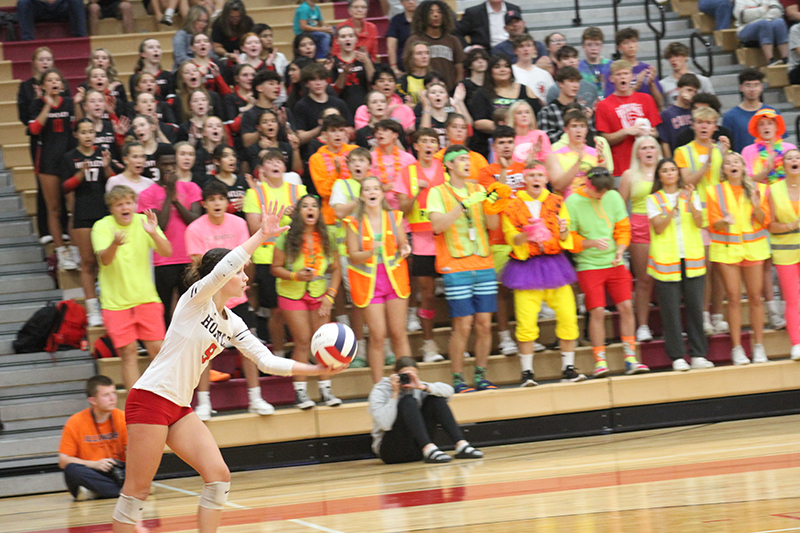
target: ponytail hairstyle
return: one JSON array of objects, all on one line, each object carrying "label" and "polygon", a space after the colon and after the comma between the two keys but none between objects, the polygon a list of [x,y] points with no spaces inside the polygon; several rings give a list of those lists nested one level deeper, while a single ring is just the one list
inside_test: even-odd
[{"label": "ponytail hairstyle", "polygon": [[290,228],[286,233],[284,250],[286,258],[285,265],[289,265],[293,263],[301,252],[303,241],[303,236],[305,229],[305,223],[302,218],[301,211],[301,205],[306,198],[310,198],[314,199],[320,212],[314,230],[319,237],[323,252],[328,259],[331,260],[333,251],[326,226],[323,219],[320,200],[317,196],[306,194],[299,199],[296,203],[291,217]]},{"label": "ponytail hairstyle", "polygon": [[205,277],[213,271],[215,267],[231,250],[224,248],[212,248],[205,253],[200,260],[194,260],[184,275],[184,283],[189,287]]},{"label": "ponytail hairstyle", "polygon": [[[661,169],[665,164],[670,163],[677,167],[675,161],[671,158],[662,158],[658,163],[654,172],[653,185],[652,189],[651,194],[660,191],[663,187],[660,176]],[[685,183],[682,175],[679,171],[679,178],[677,184],[678,190],[683,189]]]},{"label": "ponytail hairstyle", "polygon": [[[751,176],[747,172],[746,164],[743,157],[738,153],[730,150],[723,158],[723,166],[726,158],[734,156],[738,158],[741,162],[743,170],[742,173],[742,181],[743,193],[749,203],[752,193],[756,188]],[[720,173],[720,181],[728,181],[728,178],[722,170]]]},{"label": "ponytail hairstyle", "polygon": [[[358,203],[355,213],[355,218],[359,225],[366,213],[366,205],[359,194]],[[380,179],[373,175],[369,175],[362,180],[361,189],[363,192],[364,185],[369,181],[373,180],[378,182],[378,184],[382,186]],[[387,211],[391,211],[391,208],[388,204],[382,188],[381,191],[384,196],[381,203],[382,210]]]},{"label": "ponytail hairstyle", "polygon": [[[146,43],[152,40],[158,42],[160,47],[160,40],[150,38],[146,38],[139,44],[138,51],[139,55],[133,71],[134,73],[138,73],[142,71],[144,67],[145,61],[142,55]],[[161,69],[161,65],[159,62],[158,68]]]}]

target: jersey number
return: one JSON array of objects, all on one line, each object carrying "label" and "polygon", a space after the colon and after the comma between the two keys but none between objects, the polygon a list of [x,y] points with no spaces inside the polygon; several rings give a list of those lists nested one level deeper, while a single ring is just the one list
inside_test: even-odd
[{"label": "jersey number", "polygon": [[99,168],[89,168],[86,170],[86,174],[85,181],[90,182],[97,182],[99,178]]},{"label": "jersey number", "polygon": [[52,124],[52,131],[55,133],[60,133],[64,132],[63,121],[63,119],[53,119]]},{"label": "jersey number", "polygon": [[201,364],[205,364],[214,354],[218,347],[215,343],[212,343],[207,349],[204,353],[201,363]]},{"label": "jersey number", "polygon": [[153,181],[159,181],[160,179],[160,171],[159,169],[155,167],[151,167],[149,170],[151,174]]}]

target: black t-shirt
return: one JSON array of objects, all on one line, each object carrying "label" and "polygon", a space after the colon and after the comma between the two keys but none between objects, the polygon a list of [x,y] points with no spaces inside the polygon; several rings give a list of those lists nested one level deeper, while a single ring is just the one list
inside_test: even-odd
[{"label": "black t-shirt", "polygon": [[113,161],[121,162],[121,156],[119,147],[116,141],[116,137],[113,125],[110,120],[102,120],[102,127],[100,131],[96,131],[94,143],[95,147],[101,150],[109,150]]},{"label": "black t-shirt", "polygon": [[[451,113],[448,112],[448,114],[444,121],[438,121],[431,113],[431,128],[435,130],[439,136],[439,143],[440,147],[446,147],[448,143],[445,125]],[[419,130],[422,117],[422,107],[419,103],[415,108],[415,113],[416,117],[415,124],[415,129]]]},{"label": "black t-shirt", "polygon": [[[260,159],[261,153],[267,149],[260,146],[258,142],[249,146],[246,150],[246,159],[250,166],[251,172],[260,165]],[[283,154],[287,170],[291,171],[292,168],[293,152],[292,146],[288,142],[278,141],[278,148]]]},{"label": "black t-shirt", "polygon": [[245,108],[249,105],[249,101],[238,94],[237,90],[234,89],[234,91],[223,98],[223,120],[227,122],[232,122],[239,116],[245,113]]},{"label": "black t-shirt", "polygon": [[355,144],[366,149],[371,151],[377,148],[377,142],[374,137],[374,132],[371,126],[368,125],[363,127],[356,131]]},{"label": "black t-shirt", "polygon": [[[345,86],[338,93],[339,98],[346,104],[351,114],[346,117],[352,121],[356,109],[365,103],[369,88],[365,67],[363,63],[359,61],[354,60],[349,63],[351,66],[351,71],[345,80]],[[344,70],[344,65],[347,64],[336,55],[333,59],[334,65],[330,74],[332,82],[335,83],[339,76]]]},{"label": "black t-shirt", "polygon": [[[170,71],[160,70],[156,76],[156,83],[158,87],[158,93],[155,97],[160,100],[164,100],[174,94],[175,88],[174,74]],[[131,76],[129,82],[129,88],[131,96],[134,101],[136,92],[134,85],[134,76]]]},{"label": "black t-shirt", "polygon": [[84,179],[74,191],[75,196],[74,215],[76,222],[93,223],[109,214],[104,199],[106,181],[108,177],[105,173],[102,160],[102,150],[97,146],[92,155],[88,156],[81,153],[78,149],[74,149],[65,154],[63,158],[61,175],[63,182],[77,174],[79,167],[89,164]]},{"label": "black t-shirt", "polygon": [[[63,157],[74,145],[74,137],[72,131],[72,122],[74,118],[74,105],[72,99],[68,97],[61,97],[58,107],[51,108],[48,114],[47,119],[38,136],[39,150],[39,171],[45,174],[58,175],[58,167]],[[45,104],[42,98],[34,100],[30,112],[31,120],[35,120],[41,112]]]},{"label": "black t-shirt", "polygon": [[[228,184],[221,180],[216,176],[208,176],[207,179],[206,184],[210,183],[213,181],[218,181],[225,184],[228,188],[228,200],[231,202],[238,198],[244,199],[246,193],[249,188],[245,178],[242,174],[237,174],[235,183],[232,185]],[[244,211],[238,211],[234,213],[242,218],[246,217]]]},{"label": "black t-shirt", "polygon": [[[533,110],[534,118],[542,107],[541,101],[537,98],[531,98],[527,96],[527,86],[520,84],[520,88],[519,93],[516,98],[496,97],[492,97],[487,90],[480,90],[476,92],[468,108],[469,111],[474,121],[481,120],[492,120],[492,116],[495,110],[501,108],[508,108],[515,102],[519,100],[523,100],[529,103]],[[488,140],[492,135],[475,130],[473,135],[469,143],[469,148],[479,153],[485,157],[489,158],[489,145]]]},{"label": "black t-shirt", "polygon": [[294,121],[294,125],[297,130],[308,131],[312,130],[318,127],[323,110],[329,107],[334,107],[348,120],[348,124],[352,126],[352,121],[349,109],[343,100],[337,97],[328,95],[327,101],[320,103],[308,96],[303,97],[293,108]]},{"label": "black t-shirt", "polygon": [[142,176],[152,179],[154,181],[160,181],[160,172],[156,165],[157,160],[160,154],[170,149],[171,145],[164,143],[158,143],[155,152],[152,154],[146,154],[146,158],[145,167],[142,173]]},{"label": "black t-shirt", "polygon": [[199,142],[196,147],[196,158],[194,167],[192,169],[192,180],[202,188],[204,188],[208,181],[208,179],[216,174],[216,167],[213,162],[212,154],[207,151]]},{"label": "black t-shirt", "polygon": [[[34,101],[37,99],[35,87],[39,85],[38,79],[32,77],[20,84],[17,96],[18,119],[27,127],[29,122],[37,117],[29,115]],[[68,82],[64,79],[64,89],[61,94],[62,97],[70,97],[70,92]]]},{"label": "black t-shirt", "polygon": [[229,53],[233,53],[239,49],[239,42],[242,36],[251,31],[254,24],[253,19],[249,16],[244,16],[235,31],[235,35],[227,38],[223,30],[222,17],[217,18],[212,25],[211,39],[212,43],[219,43]]},{"label": "black t-shirt", "polygon": [[[179,124],[190,118],[189,116],[185,116],[182,107],[182,102],[180,94],[175,96],[167,100],[167,103],[171,106],[175,124]],[[223,120],[224,120],[224,111],[221,97],[218,93],[211,91],[208,92],[210,99],[210,107],[208,113],[211,116],[215,116]]]}]

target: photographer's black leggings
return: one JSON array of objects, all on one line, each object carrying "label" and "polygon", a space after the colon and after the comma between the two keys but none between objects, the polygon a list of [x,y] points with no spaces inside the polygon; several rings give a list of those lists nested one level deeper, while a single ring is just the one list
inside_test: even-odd
[{"label": "photographer's black leggings", "polygon": [[77,495],[78,487],[82,486],[96,493],[100,499],[119,497],[122,486],[118,484],[107,474],[79,464],[71,463],[64,469],[65,481],[68,488],[73,497]]},{"label": "photographer's black leggings", "polygon": [[431,395],[427,395],[420,408],[412,395],[407,395],[402,397],[398,403],[396,420],[391,430],[383,435],[379,452],[380,458],[387,464],[403,463],[423,460],[422,448],[433,441],[430,436],[435,430],[437,425],[441,425],[447,434],[452,438],[454,443],[464,439],[463,435],[445,399],[441,397]]}]

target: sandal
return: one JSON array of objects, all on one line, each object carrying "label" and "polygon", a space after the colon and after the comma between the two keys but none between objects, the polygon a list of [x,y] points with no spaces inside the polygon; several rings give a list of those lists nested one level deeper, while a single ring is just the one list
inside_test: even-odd
[{"label": "sandal", "polygon": [[424,463],[447,463],[452,461],[452,457],[449,456],[437,448],[424,458]]},{"label": "sandal", "polygon": [[470,445],[468,445],[454,456],[458,459],[479,459],[485,457],[482,451],[476,449]]}]

